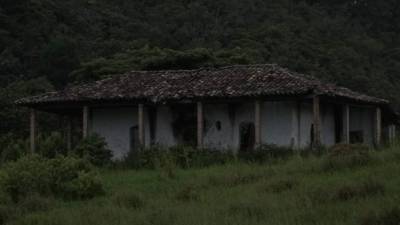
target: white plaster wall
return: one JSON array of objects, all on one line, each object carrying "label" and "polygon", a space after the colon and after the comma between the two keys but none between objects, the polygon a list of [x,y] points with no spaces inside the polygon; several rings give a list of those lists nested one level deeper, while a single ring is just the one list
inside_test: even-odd
[{"label": "white plaster wall", "polygon": [[350,106],[350,132],[352,131],[363,130],[364,142],[366,144],[372,145],[373,143],[374,127],[373,117],[374,119],[374,111],[372,108],[360,107],[356,107],[352,106],[351,108]]},{"label": "white plaster wall", "polygon": [[177,144],[175,139],[173,135],[173,131],[172,127],[173,119],[172,113],[170,107],[166,106],[158,106],[157,109],[157,115],[155,131],[155,142],[160,145],[163,146],[172,146]]},{"label": "white plaster wall", "polygon": [[[334,111],[334,107],[331,105],[321,105],[320,108],[321,130],[321,141],[323,145],[327,146],[331,146],[335,144],[335,128]],[[304,148],[309,146],[311,142],[311,127],[313,123],[313,105],[310,103],[301,103],[300,106],[300,148]]]},{"label": "white plaster wall", "polygon": [[236,104],[235,107],[235,114],[233,128],[233,136],[232,147],[236,150],[238,150],[240,146],[240,136],[239,132],[240,128],[240,124],[243,122],[254,122],[254,115],[255,117],[254,108],[254,103],[245,103],[241,104]]},{"label": "white plaster wall", "polygon": [[331,146],[335,144],[335,118],[334,109],[333,105],[321,105],[321,140],[323,145],[327,146]]},{"label": "white plaster wall", "polygon": [[[234,123],[230,120],[229,115],[229,106],[226,104],[215,104],[209,105],[205,104],[203,109],[204,113],[204,119],[206,122],[206,126],[204,127],[205,133],[203,138],[204,146],[209,148],[222,149],[229,149],[233,147],[234,140],[233,131],[233,127]],[[221,124],[221,128],[222,129],[218,130],[216,124],[218,120]]]},{"label": "white plaster wall", "polygon": [[[313,117],[312,112],[312,104],[308,103],[301,103],[297,112],[297,104],[294,102],[263,102],[261,106],[261,139],[263,143],[269,143],[286,146],[290,146],[294,136],[296,146],[307,147],[310,143],[310,131]],[[254,102],[235,104],[233,116],[229,116],[230,106],[227,104],[204,104],[204,118],[207,122],[206,123],[204,138],[204,146],[211,148],[224,149],[228,148],[233,149],[238,149],[240,145],[239,127],[242,122],[254,122]],[[122,107],[120,108],[92,108],[90,128],[91,132],[97,133],[105,138],[116,159],[121,159],[128,153],[130,148],[129,131],[132,126],[137,126],[137,107]],[[172,124],[173,116],[169,106],[158,106],[155,133],[155,143],[165,146],[172,146],[178,144],[173,135]],[[364,140],[369,144],[373,144],[373,110],[366,108],[351,107],[350,112],[350,130],[358,130],[362,129],[364,132]],[[321,138],[323,145],[330,146],[335,143],[335,134],[334,111],[333,106],[321,105]],[[148,147],[150,143],[150,137],[149,120],[147,111],[145,108],[145,142]],[[221,121],[221,130],[217,131],[216,122]]]},{"label": "white plaster wall", "polygon": [[261,107],[261,142],[263,143],[274,144],[282,146],[291,146],[292,130],[292,109],[296,106],[294,102],[264,102]]},{"label": "white plaster wall", "polygon": [[[114,159],[122,159],[129,152],[130,146],[130,128],[133,126],[137,126],[137,107],[123,107],[119,108],[91,108],[91,125],[90,130],[92,133],[96,133],[105,138],[109,148],[113,151],[113,155]],[[145,142],[147,146],[150,141],[149,134],[149,130],[147,113],[145,111]]]},{"label": "white plaster wall", "polygon": [[300,104],[300,141],[300,147],[302,148],[306,147],[310,145],[311,137],[311,126],[313,122],[312,104],[307,103],[304,103]]}]

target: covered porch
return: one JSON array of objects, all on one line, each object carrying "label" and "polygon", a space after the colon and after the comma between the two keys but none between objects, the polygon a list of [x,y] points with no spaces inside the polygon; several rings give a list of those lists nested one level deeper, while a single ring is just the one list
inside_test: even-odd
[{"label": "covered porch", "polygon": [[[382,144],[382,133],[388,133],[384,140],[391,141],[395,138],[395,126],[382,119],[382,107],[378,105],[363,104],[315,95],[310,96],[273,97],[238,99],[205,99],[168,102],[163,104],[156,104],[144,101],[140,102],[108,102],[99,103],[87,102],[68,104],[57,104],[43,105],[32,107],[30,115],[30,139],[31,151],[35,153],[37,130],[37,111],[44,111],[54,113],[62,117],[67,121],[66,134],[66,145],[69,150],[73,147],[72,134],[74,127],[72,121],[79,120],[81,137],[85,138],[92,133],[103,135],[112,147],[120,145],[123,153],[127,151],[153,145],[193,145],[199,148],[227,148],[243,151],[255,148],[263,144],[275,144],[288,146],[294,149],[300,149],[309,147],[316,148],[323,145],[328,146],[338,143],[360,143],[371,144],[376,147]],[[364,120],[360,119],[364,114]]]}]

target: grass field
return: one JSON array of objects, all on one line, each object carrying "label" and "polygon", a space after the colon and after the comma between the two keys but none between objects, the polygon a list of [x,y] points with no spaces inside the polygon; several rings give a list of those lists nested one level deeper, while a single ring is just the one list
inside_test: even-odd
[{"label": "grass field", "polygon": [[290,159],[260,164],[231,163],[227,165],[208,167],[210,168],[184,170],[174,169],[172,174],[163,170],[147,171],[123,170],[105,170],[101,172],[106,191],[105,195],[91,200],[66,202],[59,200],[33,198],[32,203],[19,206],[27,209],[8,222],[8,224],[88,225],[117,224],[179,224],[184,225],[199,224],[292,224],[358,224],[362,225],[377,224],[400,224],[400,209],[396,207],[400,204],[400,151],[393,150],[372,153],[367,163],[334,167],[327,166],[331,162],[325,157],[306,157],[295,156]]}]

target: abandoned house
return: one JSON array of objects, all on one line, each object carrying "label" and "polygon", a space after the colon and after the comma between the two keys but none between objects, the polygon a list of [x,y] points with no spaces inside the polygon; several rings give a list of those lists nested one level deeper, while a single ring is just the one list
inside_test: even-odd
[{"label": "abandoned house", "polygon": [[[395,134],[395,116],[386,100],[361,94],[342,87],[320,81],[315,78],[295,73],[275,65],[250,65],[248,66],[233,66],[218,68],[206,68],[195,70],[151,71],[135,71],[86,84],[70,87],[64,90],[21,99],[17,103],[32,109],[30,126],[31,138],[31,150],[35,150],[35,136],[37,132],[35,117],[37,110],[49,112],[71,117],[80,118],[83,137],[96,133],[104,137],[115,158],[122,158],[130,151],[142,146],[159,145],[165,146],[180,145],[196,145],[200,148],[229,149],[245,151],[265,143],[298,148],[321,145],[330,146],[336,143],[363,143],[371,145],[378,145],[385,139],[393,138]],[[69,148],[71,143],[69,130],[67,141]]]}]

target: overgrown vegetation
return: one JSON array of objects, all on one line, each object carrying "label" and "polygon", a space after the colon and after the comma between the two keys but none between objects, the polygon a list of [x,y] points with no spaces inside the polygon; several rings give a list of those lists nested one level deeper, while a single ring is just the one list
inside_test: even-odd
[{"label": "overgrown vegetation", "polygon": [[2,170],[0,182],[0,191],[8,194],[12,201],[16,203],[23,201],[33,195],[38,195],[46,197],[57,197],[65,199],[85,199],[100,195],[103,191],[102,185],[97,174],[89,163],[83,160],[69,157],[59,157],[52,159],[48,159],[35,155],[23,157],[17,161],[6,164]]},{"label": "overgrown vegetation", "polygon": [[[358,145],[339,145],[327,150],[327,154],[300,154],[296,151],[289,154],[285,152],[271,154],[271,145],[265,153],[264,161],[256,161],[224,154],[228,160],[214,162],[210,164],[209,157],[204,157],[205,163],[187,164],[192,160],[176,160],[194,150],[187,147],[177,147],[171,150],[159,148],[150,150],[152,156],[146,155],[145,160],[154,157],[155,161],[144,164],[142,168],[134,170],[113,168],[103,169],[101,175],[102,184],[87,162],[77,159],[59,156],[54,159],[48,159],[37,156],[25,157],[4,167],[0,171],[2,179],[0,197],[0,221],[6,224],[114,224],[116,220],[120,224],[275,224],[357,224],[361,225],[398,224],[399,212],[398,207],[400,188],[400,180],[397,175],[400,171],[400,159],[397,147],[377,151]],[[203,154],[216,154],[203,150]],[[338,158],[342,158],[344,163],[338,163]]]},{"label": "overgrown vegetation", "polygon": [[74,148],[73,153],[77,155],[79,157],[86,159],[91,163],[96,166],[102,167],[107,165],[111,163],[112,153],[110,149],[108,149],[107,144],[104,137],[102,137],[96,134],[93,134],[84,139]]}]

